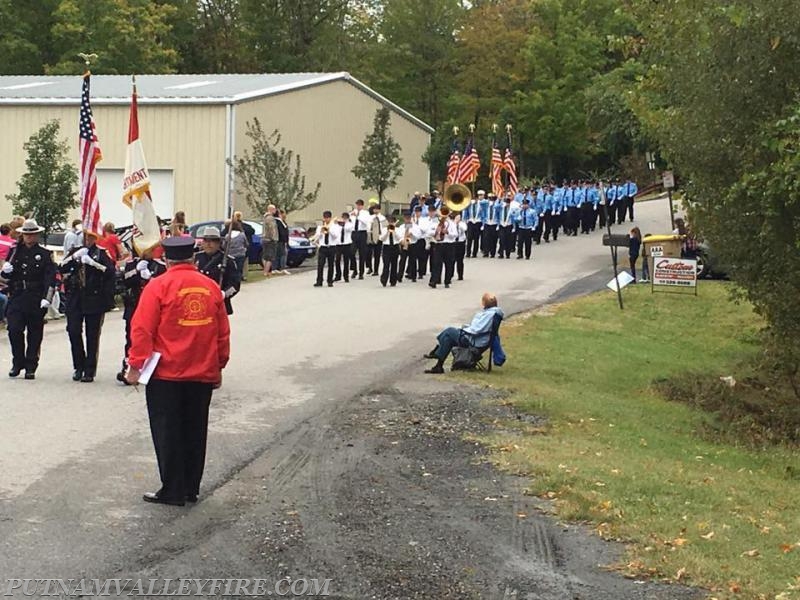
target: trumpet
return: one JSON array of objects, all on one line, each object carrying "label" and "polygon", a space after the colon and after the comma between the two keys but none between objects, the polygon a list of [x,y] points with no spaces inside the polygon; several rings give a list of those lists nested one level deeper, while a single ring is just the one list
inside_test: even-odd
[{"label": "trumpet", "polygon": [[411,242],[410,237],[412,232],[410,226],[406,225],[404,234],[403,238],[400,243],[401,248],[404,250],[408,250]]}]

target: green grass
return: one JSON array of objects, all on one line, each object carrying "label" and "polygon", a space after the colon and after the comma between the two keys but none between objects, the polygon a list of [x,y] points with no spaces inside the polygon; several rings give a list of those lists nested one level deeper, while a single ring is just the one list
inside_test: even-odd
[{"label": "green grass", "polygon": [[[616,567],[629,575],[668,579],[706,587],[717,598],[800,598],[800,481],[793,477],[800,453],[788,447],[776,446],[761,450],[700,435],[709,416],[688,405],[664,400],[651,386],[651,381],[702,370],[714,378],[733,374],[758,353],[757,336],[761,323],[749,306],[729,302],[727,283],[701,283],[699,297],[651,294],[648,286],[626,288],[626,311],[620,312],[611,293],[600,293],[506,322],[502,328],[503,343],[510,360],[490,380],[511,390],[509,400],[520,411],[548,416],[547,427],[510,425],[480,440],[492,448],[491,458],[499,467],[530,477],[530,493],[553,500],[560,519],[590,522],[602,537],[629,542],[627,557]],[[479,383],[486,377],[471,375]]]}]

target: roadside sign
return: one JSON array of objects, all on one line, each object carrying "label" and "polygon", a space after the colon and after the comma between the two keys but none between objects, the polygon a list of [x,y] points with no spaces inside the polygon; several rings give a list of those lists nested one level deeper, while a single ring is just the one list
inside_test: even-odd
[{"label": "roadside sign", "polygon": [[697,261],[692,259],[686,259],[662,257],[653,260],[652,286],[654,290],[658,287],[669,288],[688,288],[693,290],[696,295],[697,291]]},{"label": "roadside sign", "polygon": [[675,184],[674,173],[671,171],[665,171],[663,174],[663,188],[670,190],[675,188]]}]

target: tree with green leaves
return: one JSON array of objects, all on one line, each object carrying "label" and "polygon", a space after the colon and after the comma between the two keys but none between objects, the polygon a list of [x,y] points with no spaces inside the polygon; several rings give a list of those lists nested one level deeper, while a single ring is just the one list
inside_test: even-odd
[{"label": "tree with green leaves", "polygon": [[245,199],[252,210],[259,215],[264,215],[269,204],[274,204],[289,213],[299,210],[316,201],[322,184],[318,181],[313,191],[306,193],[306,177],[302,174],[301,157],[281,145],[281,135],[277,129],[267,136],[258,119],[254,118],[246,124],[246,135],[251,141],[251,148],[245,151],[242,157],[236,157],[231,166],[235,167],[235,174],[244,189]]},{"label": "tree with green leaves", "polygon": [[52,27],[52,40],[56,62],[45,66],[45,72],[52,74],[77,74],[85,67],[77,53],[89,51],[98,54],[98,59],[92,65],[92,71],[99,74],[156,73],[174,73],[178,60],[178,54],[175,48],[168,45],[171,33],[170,21],[177,9],[174,5],[158,3],[148,0],[62,0],[54,12],[55,21]]},{"label": "tree with green leaves", "polygon": [[352,169],[352,173],[362,181],[362,189],[375,191],[382,205],[385,191],[394,188],[398,177],[403,174],[403,162],[400,156],[401,148],[392,136],[390,126],[390,112],[388,108],[382,107],[375,112],[373,131],[366,136],[358,158],[358,164]]},{"label": "tree with green leaves", "polygon": [[77,205],[76,185],[77,181],[76,167],[68,160],[69,147],[66,140],[59,140],[60,128],[58,120],[52,120],[43,126],[29,138],[22,148],[27,152],[26,165],[27,170],[17,183],[18,193],[6,196],[16,213],[23,214],[32,213],[41,227],[45,228],[45,235],[52,231],[56,225],[64,225],[69,210]]},{"label": "tree with green leaves", "polygon": [[800,398],[800,335],[797,316],[797,299],[800,294],[800,204],[798,198],[800,135],[800,73],[795,66],[800,47],[800,21],[785,17],[797,8],[794,0],[730,0],[721,4],[676,0],[665,5],[641,0],[632,4],[645,40],[643,62],[648,67],[637,90],[635,111],[660,144],[662,154],[685,182],[689,201],[692,230],[704,237],[745,296],[768,321],[766,356],[793,380],[795,391]]}]

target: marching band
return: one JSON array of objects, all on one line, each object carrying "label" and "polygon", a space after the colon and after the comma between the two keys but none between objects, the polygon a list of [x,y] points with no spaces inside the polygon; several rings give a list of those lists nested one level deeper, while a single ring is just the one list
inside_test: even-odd
[{"label": "marching band", "polygon": [[560,231],[565,237],[586,235],[609,224],[621,224],[634,218],[634,199],[639,191],[636,182],[616,180],[608,185],[601,195],[600,184],[588,181],[565,181],[559,186],[548,184],[525,187],[515,193],[510,190],[499,196],[480,189],[474,198],[470,194],[459,210],[452,210],[437,190],[426,197],[417,192],[411,199],[409,209],[385,217],[376,203],[365,210],[363,200],[357,200],[354,209],[333,221],[330,211],[324,211],[322,223],[310,240],[317,245],[319,255],[315,287],[321,287],[325,278],[329,287],[342,280],[363,279],[364,273],[379,277],[382,285],[392,287],[406,279],[415,282],[430,275],[428,285],[433,289],[442,284],[448,289],[454,279],[464,280],[464,258],[477,258],[479,251],[484,258],[510,259],[514,253],[518,260],[531,260],[533,246],[557,241]]}]

